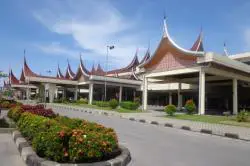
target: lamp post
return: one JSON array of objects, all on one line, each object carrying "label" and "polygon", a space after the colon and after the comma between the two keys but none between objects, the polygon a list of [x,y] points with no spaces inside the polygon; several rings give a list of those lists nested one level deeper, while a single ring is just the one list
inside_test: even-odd
[{"label": "lamp post", "polygon": [[108,45],[107,48],[106,61],[106,65],[105,69],[106,67],[105,81],[105,87],[104,91],[105,89],[104,96],[104,101],[106,101],[107,86],[107,82],[106,78],[107,80],[106,76],[107,78],[108,64],[108,60],[109,50],[111,50],[115,48],[115,46],[113,45]]}]

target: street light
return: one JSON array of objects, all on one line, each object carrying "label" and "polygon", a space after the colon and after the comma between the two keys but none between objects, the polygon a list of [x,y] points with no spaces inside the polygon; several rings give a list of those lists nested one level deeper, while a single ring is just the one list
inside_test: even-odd
[{"label": "street light", "polygon": [[107,85],[106,81],[108,80],[106,80],[108,68],[108,58],[109,50],[111,50],[115,48],[115,46],[113,45],[108,45],[107,48],[106,61],[106,68],[105,66],[106,70],[105,81],[105,88],[104,101],[106,101],[107,86]]}]

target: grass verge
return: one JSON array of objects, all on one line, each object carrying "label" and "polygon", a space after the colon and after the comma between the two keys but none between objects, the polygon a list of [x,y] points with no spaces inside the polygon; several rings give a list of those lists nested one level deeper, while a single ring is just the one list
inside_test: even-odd
[{"label": "grass verge", "polygon": [[178,115],[170,116],[165,116],[168,118],[175,119],[186,120],[202,122],[217,124],[222,124],[236,126],[246,127],[250,128],[250,122],[237,122],[236,120],[236,116],[223,116],[205,115],[194,115],[180,114],[176,114]]}]

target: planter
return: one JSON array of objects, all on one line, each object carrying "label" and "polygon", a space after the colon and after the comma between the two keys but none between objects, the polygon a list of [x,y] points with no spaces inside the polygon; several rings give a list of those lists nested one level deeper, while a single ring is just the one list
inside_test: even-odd
[{"label": "planter", "polygon": [[121,145],[119,146],[121,150],[121,154],[112,159],[105,161],[96,162],[90,163],[60,163],[52,161],[39,157],[32,148],[31,146],[21,134],[19,131],[15,130],[12,135],[14,141],[19,151],[21,156],[25,163],[29,166],[39,165],[44,166],[125,166],[130,162],[131,158],[129,150],[125,147]]}]

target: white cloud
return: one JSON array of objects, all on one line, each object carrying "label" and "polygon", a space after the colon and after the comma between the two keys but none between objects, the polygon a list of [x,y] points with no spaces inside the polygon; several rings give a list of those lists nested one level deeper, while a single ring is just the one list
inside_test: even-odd
[{"label": "white cloud", "polygon": [[73,58],[79,58],[79,50],[78,52],[67,48],[62,46],[61,45],[61,44],[57,42],[53,42],[53,43],[44,45],[38,44],[33,45],[38,48],[44,52],[48,54],[60,56],[65,56]]},{"label": "white cloud", "polygon": [[[110,52],[111,56],[115,56],[115,61],[120,65],[125,65],[133,58],[135,51],[137,47],[142,47],[141,45],[144,41],[143,37],[138,33],[132,33],[136,26],[136,20],[129,20],[122,15],[118,10],[107,1],[60,1],[53,1],[52,4],[48,0],[48,8],[35,11],[33,12],[34,17],[51,31],[63,35],[68,35],[72,36],[76,43],[83,49],[90,50],[94,56],[94,54],[105,57],[106,53],[106,46],[109,44],[115,44],[115,49]],[[40,47],[44,52],[48,52],[57,54],[61,54],[60,53],[74,57],[74,51],[67,50],[63,49],[61,45],[51,45],[47,47]]]}]

